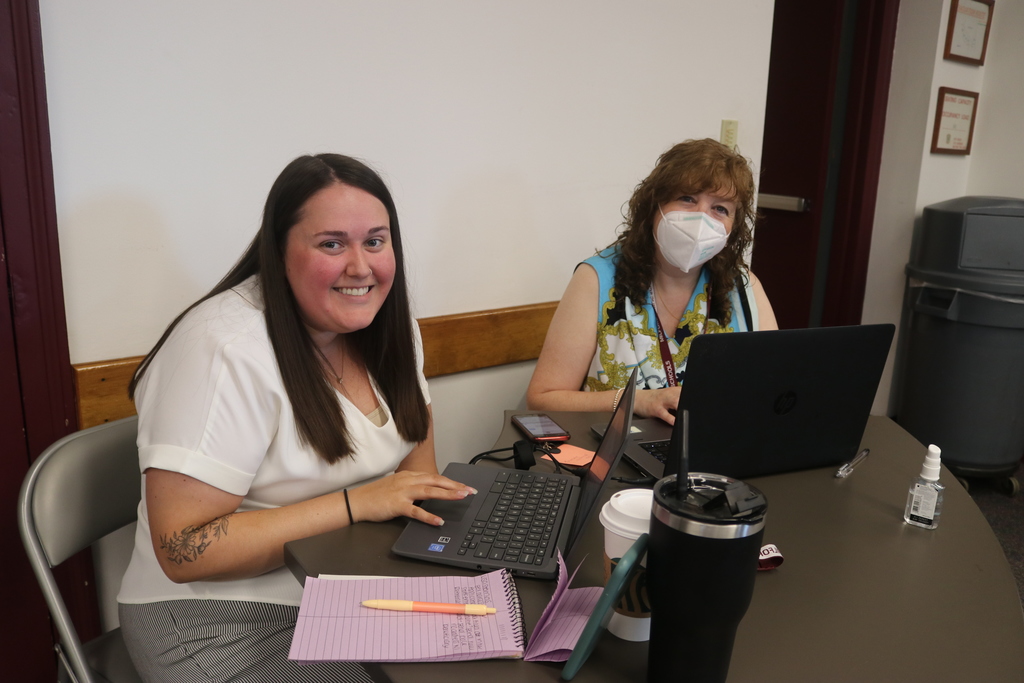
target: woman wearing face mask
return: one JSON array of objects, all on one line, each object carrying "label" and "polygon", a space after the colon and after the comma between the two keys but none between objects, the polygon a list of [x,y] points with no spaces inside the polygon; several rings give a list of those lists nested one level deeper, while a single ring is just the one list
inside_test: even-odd
[{"label": "woman wearing face mask", "polygon": [[629,202],[623,231],[614,243],[578,266],[555,313],[526,395],[529,408],[538,410],[612,411],[633,368],[639,366],[638,383],[635,411],[640,417],[659,417],[672,425],[691,340],[697,334],[778,329],[766,292],[743,260],[752,239],[754,181],[747,159],[711,138],[679,143],[662,155],[650,175],[637,186]]}]

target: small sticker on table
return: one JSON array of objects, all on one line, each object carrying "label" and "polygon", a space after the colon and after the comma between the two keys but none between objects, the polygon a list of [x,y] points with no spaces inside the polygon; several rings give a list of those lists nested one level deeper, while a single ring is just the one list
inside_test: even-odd
[{"label": "small sticker on table", "polygon": [[783,556],[775,544],[767,544],[761,548],[758,561],[758,570],[762,571],[774,569],[781,565],[784,560]]}]

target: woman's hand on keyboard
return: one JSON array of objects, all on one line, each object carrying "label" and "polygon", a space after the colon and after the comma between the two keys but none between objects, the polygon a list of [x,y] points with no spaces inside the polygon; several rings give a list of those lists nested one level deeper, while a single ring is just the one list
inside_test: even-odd
[{"label": "woman's hand on keyboard", "polygon": [[657,417],[669,424],[674,426],[675,416],[671,411],[675,411],[678,405],[681,386],[662,389],[650,389],[637,391],[634,400],[634,413],[641,417]]},{"label": "woman's hand on keyboard", "polygon": [[440,475],[405,470],[400,471],[371,483],[348,491],[353,521],[385,521],[401,516],[409,517],[436,526],[443,524],[443,520],[415,505],[415,501],[428,499],[451,500],[460,500],[476,493],[474,489]]}]

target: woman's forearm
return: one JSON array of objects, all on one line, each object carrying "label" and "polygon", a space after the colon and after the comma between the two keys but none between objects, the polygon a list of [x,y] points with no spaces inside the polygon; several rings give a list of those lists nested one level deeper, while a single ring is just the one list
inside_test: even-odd
[{"label": "woman's forearm", "polygon": [[235,512],[243,499],[183,474],[152,468],[146,471],[146,494],[152,542],[158,560],[167,577],[178,583],[206,580],[228,580],[254,577],[282,566],[284,543],[334,530],[359,521],[382,521],[405,516],[438,526],[443,521],[414,503],[426,499],[459,500],[476,493],[473,489],[433,472],[403,470],[347,491],[338,491],[300,502],[271,509]]},{"label": "woman's forearm", "polygon": [[346,526],[348,521],[343,493],[335,492],[299,503],[272,509],[228,513],[201,524],[186,524],[153,533],[154,550],[163,569],[171,580],[180,583],[203,580],[232,580],[257,576],[282,566],[284,561],[283,548],[286,542],[319,534]]},{"label": "woman's forearm", "polygon": [[548,391],[536,391],[527,393],[527,407],[532,410],[563,411],[592,412],[611,412],[616,399],[621,395],[620,390],[611,390],[598,392],[563,390],[552,390]]}]

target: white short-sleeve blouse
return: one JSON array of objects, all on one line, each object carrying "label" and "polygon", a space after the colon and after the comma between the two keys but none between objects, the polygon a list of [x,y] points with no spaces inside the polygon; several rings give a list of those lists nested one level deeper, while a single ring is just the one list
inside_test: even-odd
[{"label": "white short-sleeve blouse", "polygon": [[[387,420],[378,428],[339,392],[339,399],[355,452],[331,466],[300,440],[291,407],[268,336],[259,286],[254,277],[233,289],[213,297],[188,313],[169,336],[136,389],[135,400],[139,415],[140,472],[152,467],[182,473],[243,498],[239,511],[270,508],[291,504],[366,482],[392,472],[416,445],[400,438],[389,408],[378,391],[378,398]],[[150,536],[143,475],[143,493],[133,555],[121,585],[118,602],[133,604],[195,598],[255,601],[299,605],[302,587],[284,566],[254,579],[176,584],[166,577],[157,561]],[[419,384],[429,405],[418,327],[414,324]]]}]

